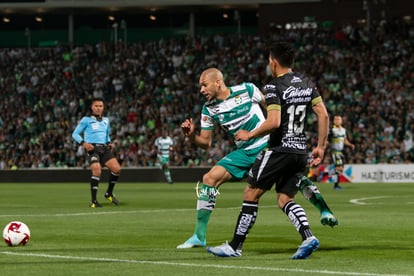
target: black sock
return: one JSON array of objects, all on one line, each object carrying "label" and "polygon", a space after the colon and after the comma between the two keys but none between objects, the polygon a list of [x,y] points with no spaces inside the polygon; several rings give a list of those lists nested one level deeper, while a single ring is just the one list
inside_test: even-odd
[{"label": "black sock", "polygon": [[334,185],[334,187],[338,187],[339,186],[340,178],[340,172],[335,172],[336,177]]},{"label": "black sock", "polygon": [[258,208],[258,203],[254,202],[244,201],[240,212],[234,232],[234,235],[232,240],[229,244],[233,249],[237,249],[241,250],[244,242],[249,231],[253,226],[255,222],[257,216]]},{"label": "black sock", "polygon": [[100,178],[96,176],[92,176],[90,181],[91,197],[92,202],[95,202],[97,199],[97,194],[99,182]]},{"label": "black sock", "polygon": [[302,238],[302,240],[306,240],[309,237],[313,236],[312,232],[311,232],[308,220],[305,212],[303,208],[298,204],[292,201],[289,201],[283,208],[283,210],[288,217],[289,219],[296,229],[300,234]]},{"label": "black sock", "polygon": [[116,174],[112,172],[111,171],[110,176],[108,186],[106,193],[109,195],[113,195],[113,190],[116,183],[119,177],[119,174]]}]

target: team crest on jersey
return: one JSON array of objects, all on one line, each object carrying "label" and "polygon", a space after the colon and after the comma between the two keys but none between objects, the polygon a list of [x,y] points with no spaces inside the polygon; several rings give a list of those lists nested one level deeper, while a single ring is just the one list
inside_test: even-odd
[{"label": "team crest on jersey", "polygon": [[242,102],[242,98],[238,95],[234,97],[235,103],[237,104],[241,104]]},{"label": "team crest on jersey", "polygon": [[219,121],[223,121],[224,119],[224,115],[222,114],[221,113],[218,117]]},{"label": "team crest on jersey", "polygon": [[207,116],[202,116],[202,121],[207,122],[211,122],[211,118]]}]

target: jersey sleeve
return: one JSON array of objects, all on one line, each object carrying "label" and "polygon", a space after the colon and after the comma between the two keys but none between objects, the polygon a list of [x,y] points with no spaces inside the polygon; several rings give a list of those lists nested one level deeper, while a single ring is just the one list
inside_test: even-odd
[{"label": "jersey sleeve", "polygon": [[214,129],[214,125],[213,120],[208,111],[206,107],[204,105],[201,114],[200,125],[201,123],[201,129],[206,130],[210,130]]},{"label": "jersey sleeve", "polygon": [[312,100],[311,102],[312,106],[313,106],[321,102],[322,102],[322,98],[320,94],[319,93],[318,89],[314,86],[313,87],[312,96]]},{"label": "jersey sleeve", "polygon": [[107,132],[106,139],[106,143],[110,143],[111,141],[111,136],[110,138],[111,130],[110,123],[108,118],[106,118],[108,123]]},{"label": "jersey sleeve", "polygon": [[263,97],[262,99],[263,94],[257,86],[252,83],[246,83],[246,87],[248,87],[248,89],[252,91],[252,102],[255,103],[261,103],[263,99]]},{"label": "jersey sleeve", "polygon": [[81,143],[83,140],[83,136],[81,136],[83,133],[87,125],[86,119],[87,118],[83,117],[74,130],[72,134],[72,138],[78,143]]},{"label": "jersey sleeve", "polygon": [[269,110],[276,109],[280,110],[281,102],[277,92],[277,86],[274,84],[268,84],[264,86],[265,101],[266,101],[268,111]]}]

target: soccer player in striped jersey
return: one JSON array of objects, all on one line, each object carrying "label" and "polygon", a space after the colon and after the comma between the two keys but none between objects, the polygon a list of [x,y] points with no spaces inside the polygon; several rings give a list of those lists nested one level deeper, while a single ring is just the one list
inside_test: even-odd
[{"label": "soccer player in striped jersey", "polygon": [[[202,108],[201,121],[201,130],[199,135],[195,135],[193,119],[186,119],[181,126],[183,132],[193,144],[205,149],[211,146],[213,138],[212,135],[216,124],[220,126],[232,137],[240,129],[255,130],[265,119],[260,106],[265,104],[264,96],[257,86],[252,83],[243,83],[229,87],[225,84],[222,72],[215,68],[210,68],[202,72],[199,80],[200,88],[200,92],[206,97],[207,101]],[[267,145],[268,136],[264,136],[246,141],[235,141],[237,149],[224,157],[203,176],[202,180],[201,187],[197,187],[197,221],[196,228],[193,235],[182,244],[177,246],[178,249],[182,249],[202,246],[206,246],[206,232],[207,226],[211,213],[215,206],[219,186],[225,182],[230,182],[239,181],[246,177],[258,153],[262,151]]]},{"label": "soccer player in striped jersey", "polygon": [[334,181],[334,190],[340,190],[343,188],[339,185],[340,181],[340,176],[343,172],[344,167],[344,158],[343,151],[345,146],[349,146],[353,150],[355,149],[355,145],[350,142],[347,137],[347,133],[346,129],[342,125],[342,117],[339,115],[335,115],[333,119],[333,126],[330,131],[329,138],[331,152],[331,156],[334,168],[334,172],[331,176]]},{"label": "soccer player in striped jersey", "polygon": [[173,184],[172,178],[171,175],[169,168],[170,158],[170,153],[173,149],[174,143],[173,139],[169,136],[167,130],[164,129],[162,132],[161,136],[160,136],[154,141],[154,145],[156,149],[157,153],[157,157],[158,163],[162,170],[168,183]]}]

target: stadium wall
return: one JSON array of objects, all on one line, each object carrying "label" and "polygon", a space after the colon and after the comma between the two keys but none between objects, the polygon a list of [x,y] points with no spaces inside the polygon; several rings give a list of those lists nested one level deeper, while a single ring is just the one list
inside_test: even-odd
[{"label": "stadium wall", "polygon": [[[0,183],[43,183],[88,182],[91,176],[90,169],[20,169],[18,170],[14,170],[0,171]],[[123,168],[121,173],[120,182],[166,182],[164,175],[160,169],[156,168]],[[187,168],[174,167],[170,168],[173,180],[176,182],[195,182],[201,180],[204,173],[205,173],[211,168],[207,167]],[[102,173],[102,181],[106,181],[108,178],[108,170],[104,169]]]},{"label": "stadium wall", "polygon": [[[344,170],[340,177],[340,182],[345,183],[349,182],[358,183],[414,183],[414,164],[380,164],[376,165],[366,164],[349,164],[344,166]],[[324,176],[318,176],[321,178],[317,179],[321,182],[332,182],[334,181],[328,173],[331,168],[324,170]]]},{"label": "stadium wall", "polygon": [[361,183],[375,183],[379,182],[398,183],[406,183],[410,182],[414,183],[414,164],[382,164],[378,165],[362,164],[357,165],[348,165],[344,166],[344,174],[349,178],[350,182]]},{"label": "stadium wall", "polygon": [[[414,183],[414,164],[381,164],[377,165],[361,164],[352,164],[344,166],[344,172],[341,176],[341,182],[366,183],[375,183],[379,182],[392,183]],[[91,174],[89,169],[21,169],[17,170],[6,170],[0,171],[0,183],[43,183],[88,182]],[[160,169],[156,168],[123,168],[121,175],[120,181],[137,183],[142,182],[165,182],[164,175]],[[207,167],[187,168],[179,167],[172,167],[171,170],[172,177],[175,182],[195,182],[201,180],[203,175],[211,168]],[[102,180],[105,182],[108,176],[108,172],[105,168],[102,174]],[[331,182],[330,176],[326,176],[321,182]]]}]

